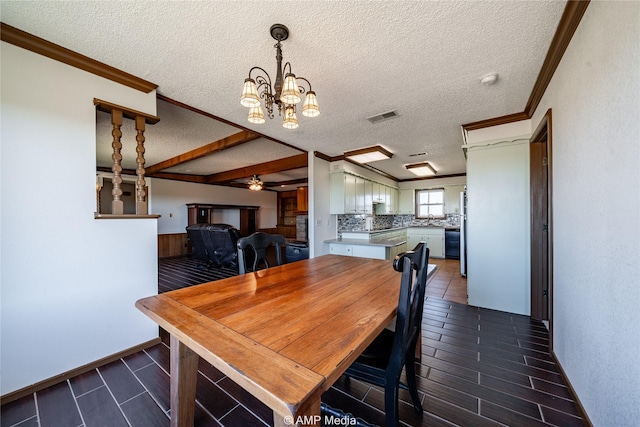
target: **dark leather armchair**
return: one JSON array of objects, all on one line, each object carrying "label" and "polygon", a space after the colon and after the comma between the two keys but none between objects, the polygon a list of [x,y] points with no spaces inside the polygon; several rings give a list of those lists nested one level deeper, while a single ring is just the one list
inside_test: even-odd
[{"label": "dark leather armchair", "polygon": [[232,266],[237,266],[237,255],[236,248],[237,242],[240,237],[238,230],[233,226],[226,224],[211,224],[203,228],[204,243],[208,256],[210,262],[215,265]]},{"label": "dark leather armchair", "polygon": [[[224,266],[237,267],[237,252],[236,247],[240,234],[236,228],[227,224],[194,224],[187,227],[187,231],[188,237],[191,242],[193,256],[217,266]],[[199,230],[200,236],[196,235]]]},{"label": "dark leather armchair", "polygon": [[189,241],[191,246],[191,256],[201,261],[208,262],[208,256],[205,248],[203,235],[202,228],[207,226],[210,224],[199,223],[201,224],[193,224],[186,227],[187,235]]}]

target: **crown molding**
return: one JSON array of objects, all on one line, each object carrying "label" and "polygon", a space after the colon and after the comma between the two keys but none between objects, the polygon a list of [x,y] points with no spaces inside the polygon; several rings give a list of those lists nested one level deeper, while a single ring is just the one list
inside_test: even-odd
[{"label": "crown molding", "polygon": [[523,112],[507,115],[493,118],[475,122],[470,123],[462,125],[462,128],[467,131],[475,130],[504,124],[511,123],[523,120],[530,119],[530,116]]},{"label": "crown molding", "polygon": [[568,1],[544,61],[537,79],[525,108],[524,113],[531,117],[538,106],[542,97],[548,86],[586,10],[590,2],[589,0],[572,0]]},{"label": "crown molding", "polygon": [[503,116],[475,122],[462,125],[463,130],[468,131],[530,119],[537,108],[577,28],[591,0],[568,0],[563,13],[538,76],[523,112]]}]

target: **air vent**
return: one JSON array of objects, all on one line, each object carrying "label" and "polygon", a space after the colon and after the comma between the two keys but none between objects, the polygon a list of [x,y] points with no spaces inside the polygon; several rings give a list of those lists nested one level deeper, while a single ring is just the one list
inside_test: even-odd
[{"label": "air vent", "polygon": [[427,152],[419,152],[421,153],[417,153],[409,154],[409,157],[414,157],[427,155]]},{"label": "air vent", "polygon": [[387,120],[398,117],[398,113],[394,110],[395,111],[391,111],[383,113],[367,118],[367,120],[371,122],[373,124],[378,123],[382,121]]}]

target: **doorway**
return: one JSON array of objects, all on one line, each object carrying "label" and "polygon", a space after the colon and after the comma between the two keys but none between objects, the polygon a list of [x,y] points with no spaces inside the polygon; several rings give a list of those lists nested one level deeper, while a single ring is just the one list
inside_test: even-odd
[{"label": "doorway", "polygon": [[552,142],[551,109],[549,109],[533,134],[530,140],[530,185],[531,207],[531,315],[533,319],[549,322],[549,329],[551,334],[553,298],[552,226],[552,201],[551,196],[552,182],[551,178],[552,153],[551,146]]}]

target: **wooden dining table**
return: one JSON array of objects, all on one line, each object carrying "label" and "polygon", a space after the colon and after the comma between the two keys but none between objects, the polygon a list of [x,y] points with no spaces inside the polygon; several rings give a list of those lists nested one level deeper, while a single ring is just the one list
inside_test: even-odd
[{"label": "wooden dining table", "polygon": [[392,267],[392,261],[333,255],[324,255],[318,257],[177,290],[141,299],[135,305],[170,334],[171,358],[170,402],[172,426],[192,426],[194,417],[198,356],[207,361],[274,411],[274,425],[320,425],[320,398],[394,317],[398,304],[400,276]]}]

